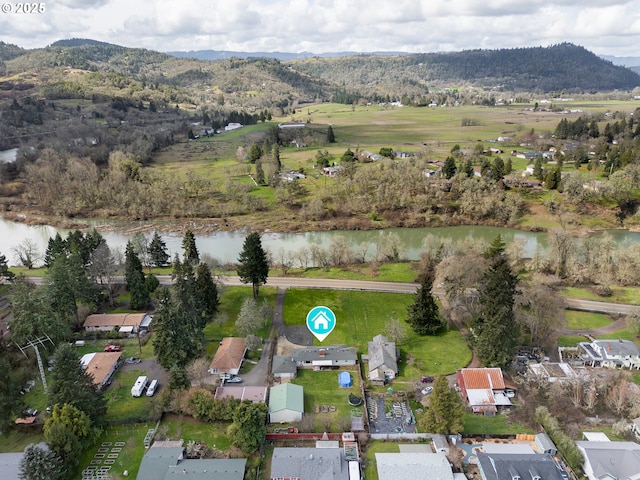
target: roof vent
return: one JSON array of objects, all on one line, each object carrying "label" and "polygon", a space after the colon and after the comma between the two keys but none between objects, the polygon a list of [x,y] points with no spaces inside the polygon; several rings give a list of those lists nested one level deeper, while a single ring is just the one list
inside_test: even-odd
[{"label": "roof vent", "polygon": [[541,477],[534,467],[531,467],[529,470],[530,475],[532,480],[542,480]]},{"label": "roof vent", "polygon": [[509,473],[511,477],[511,480],[521,480],[521,478],[516,469],[512,466],[510,467],[509,468]]},{"label": "roof vent", "polygon": [[319,349],[319,351],[318,352],[320,357],[325,357],[326,353],[325,349]]}]

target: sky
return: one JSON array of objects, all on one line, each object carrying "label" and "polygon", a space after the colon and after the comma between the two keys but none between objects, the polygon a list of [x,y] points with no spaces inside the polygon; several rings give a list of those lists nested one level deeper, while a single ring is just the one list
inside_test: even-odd
[{"label": "sky", "polygon": [[566,42],[582,46],[599,55],[640,56],[640,2],[634,0],[270,0],[44,0],[42,13],[19,13],[17,0],[0,0],[0,40],[27,48],[39,48],[64,38],[89,38],[125,46],[146,48],[161,51],[222,50],[250,52],[305,52],[318,53],[348,51],[354,52],[399,51],[409,53],[545,46]]}]

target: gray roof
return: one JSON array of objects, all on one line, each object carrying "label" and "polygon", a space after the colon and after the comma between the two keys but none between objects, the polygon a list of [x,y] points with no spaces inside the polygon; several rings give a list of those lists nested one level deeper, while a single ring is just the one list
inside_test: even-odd
[{"label": "gray roof", "polygon": [[613,478],[620,480],[633,480],[640,479],[640,445],[633,442],[578,441],[575,443],[580,449],[584,451],[585,459],[590,465],[594,473],[597,478],[602,478],[609,475]]},{"label": "gray roof", "polygon": [[372,342],[368,342],[368,354],[369,358],[368,369],[370,371],[383,367],[390,369],[397,373],[398,372],[396,352],[395,342],[389,342],[387,338],[382,335],[376,335]]},{"label": "gray roof", "polygon": [[178,465],[169,467],[163,478],[165,480],[175,479],[179,476],[186,475],[189,480],[243,480],[245,471],[246,459],[189,459],[180,461]]},{"label": "gray roof", "polygon": [[144,456],[136,480],[167,480],[177,478],[178,475],[188,475],[189,479],[214,480],[243,480],[245,468],[246,459],[221,459],[185,460],[181,459],[184,451],[184,447],[165,447],[160,446],[150,448]]},{"label": "gray roof", "polygon": [[298,478],[301,480],[349,480],[348,462],[343,458],[342,449],[338,448],[324,448],[320,449],[312,448],[286,448],[274,448],[269,478],[280,478],[289,477]]},{"label": "gray roof", "polygon": [[378,476],[379,480],[422,480],[426,478],[430,480],[453,480],[453,473],[449,462],[444,454],[440,453],[375,453]]},{"label": "gray roof", "polygon": [[[306,362],[318,360],[343,360],[357,361],[357,353],[355,347],[348,347],[345,345],[332,345],[324,347],[319,347],[310,346],[303,349],[297,349],[292,352],[292,358],[298,362]],[[320,350],[324,350],[324,356],[320,356]]]},{"label": "gray roof", "polygon": [[279,375],[286,374],[295,375],[297,372],[297,366],[295,362],[291,356],[274,356],[272,362],[272,373],[275,375]]},{"label": "gray roof", "polygon": [[531,479],[533,471],[540,477],[545,480],[562,480],[561,472],[552,456],[547,454],[496,454],[478,453],[477,456],[482,475],[483,480],[512,480],[513,476],[518,476],[522,479]]},{"label": "gray roof", "polygon": [[538,433],[536,436],[536,442],[543,450],[545,452],[549,450],[557,450],[555,445],[548,435],[546,433],[542,432],[543,433]]},{"label": "gray roof", "polygon": [[19,465],[21,460],[23,456],[22,452],[18,453],[0,453],[0,471],[2,472],[2,476],[3,480],[19,480]]}]

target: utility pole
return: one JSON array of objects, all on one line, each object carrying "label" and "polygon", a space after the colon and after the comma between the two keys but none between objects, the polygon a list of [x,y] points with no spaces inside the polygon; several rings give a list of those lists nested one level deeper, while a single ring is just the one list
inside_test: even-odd
[{"label": "utility pole", "polygon": [[26,344],[22,346],[16,344],[24,356],[28,358],[27,354],[25,350],[32,347],[35,351],[37,360],[45,395],[47,395],[48,391],[45,372],[43,363],[42,358],[39,351],[38,346],[45,346],[45,342],[48,341],[51,345],[55,347],[55,345],[48,335],[45,334],[44,336],[36,339],[28,339]]}]

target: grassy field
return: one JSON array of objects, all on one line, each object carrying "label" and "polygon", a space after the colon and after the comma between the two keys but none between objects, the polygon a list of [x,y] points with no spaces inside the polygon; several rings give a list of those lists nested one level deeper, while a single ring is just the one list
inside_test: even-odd
[{"label": "grassy field", "polygon": [[0,452],[23,452],[28,445],[32,443],[39,443],[44,441],[44,436],[42,432],[42,425],[35,425],[21,428],[16,428],[11,430],[0,435]]},{"label": "grassy field", "polygon": [[600,328],[610,324],[613,321],[609,315],[589,312],[566,310],[565,314],[567,321],[567,328],[574,330],[583,330]]},{"label": "grassy field", "polygon": [[532,430],[517,423],[509,423],[506,415],[499,414],[493,417],[486,417],[482,415],[477,415],[466,411],[463,421],[464,429],[462,433],[472,435],[478,434],[497,435],[514,435],[520,433],[533,433]]},{"label": "grassy field", "polygon": [[636,287],[612,287],[612,295],[607,297],[603,297],[597,294],[589,288],[571,287],[564,287],[560,293],[565,296],[571,298],[576,298],[596,301],[616,303],[620,303],[640,305],[640,288]]},{"label": "grassy field", "polygon": [[[288,289],[285,297],[284,314],[285,323],[291,325],[305,325],[307,312],[316,305],[323,305],[332,309],[337,317],[336,328],[325,341],[329,344],[345,344],[356,347],[358,352],[367,352],[367,344],[377,334],[384,333],[389,319],[394,317],[403,322],[406,315],[406,308],[413,300],[413,295],[371,292]],[[422,374],[436,375],[449,374],[468,364],[471,359],[471,353],[459,332],[455,330],[444,331],[435,336],[417,336],[407,327],[407,340],[399,343],[398,347],[401,351],[400,376],[414,380]]]}]

